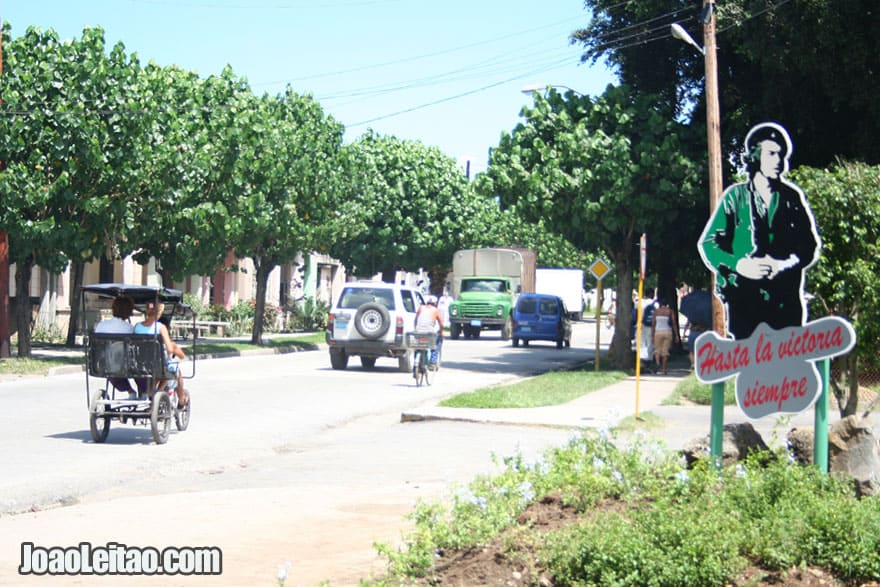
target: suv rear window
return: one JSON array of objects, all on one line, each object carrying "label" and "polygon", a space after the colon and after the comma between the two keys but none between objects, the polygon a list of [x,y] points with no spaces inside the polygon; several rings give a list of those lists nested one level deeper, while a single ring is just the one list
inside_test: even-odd
[{"label": "suv rear window", "polygon": [[367,288],[359,287],[357,288],[345,288],[341,295],[338,307],[345,309],[356,309],[365,303],[376,302],[383,304],[388,310],[394,310],[394,303],[393,290],[381,288]]}]

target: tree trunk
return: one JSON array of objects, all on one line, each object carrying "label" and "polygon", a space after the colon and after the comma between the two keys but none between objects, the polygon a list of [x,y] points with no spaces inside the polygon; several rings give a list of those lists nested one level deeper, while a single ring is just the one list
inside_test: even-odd
[{"label": "tree trunk", "polygon": [[18,348],[18,357],[23,358],[31,358],[31,322],[32,312],[29,291],[30,280],[32,272],[33,261],[31,257],[23,261],[16,260],[16,313]]},{"label": "tree trunk", "polygon": [[443,295],[444,290],[446,287],[446,280],[448,273],[444,271],[435,269],[433,270],[429,270],[428,274],[430,281],[430,293],[439,297]]},{"label": "tree trunk", "polygon": [[858,375],[858,358],[856,352],[851,352],[846,357],[844,364],[846,370],[846,374],[848,393],[846,397],[846,401],[841,412],[841,418],[856,414],[858,406],[859,396],[858,392],[859,388]]},{"label": "tree trunk", "polygon": [[391,267],[387,267],[382,269],[381,274],[382,272],[382,281],[388,283],[394,283],[396,278],[396,272],[397,272],[396,268]]},{"label": "tree trunk", "polygon": [[615,329],[609,351],[611,365],[619,369],[627,369],[633,367],[635,359],[631,343],[631,331],[633,303],[632,297],[633,285],[632,271],[629,250],[614,255],[614,265],[617,278],[616,289],[616,306]]},{"label": "tree trunk", "polygon": [[76,261],[71,263],[71,277],[69,300],[70,298],[70,317],[66,340],[66,346],[74,346],[76,341],[76,335],[79,331],[81,317],[80,316],[82,301],[82,293],[81,289],[83,281],[85,264],[83,261]]},{"label": "tree trunk", "polygon": [[161,281],[161,286],[170,288],[173,287],[173,281],[170,270],[166,270],[164,267],[160,267],[157,272],[160,277]]},{"label": "tree trunk", "polygon": [[269,275],[273,267],[270,263],[263,263],[255,258],[253,259],[256,273],[256,290],[254,315],[251,344],[262,345],[263,324],[263,320],[267,287]]}]

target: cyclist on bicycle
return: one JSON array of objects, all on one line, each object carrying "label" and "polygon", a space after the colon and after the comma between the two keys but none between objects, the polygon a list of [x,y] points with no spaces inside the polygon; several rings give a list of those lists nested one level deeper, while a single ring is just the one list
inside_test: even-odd
[{"label": "cyclist on bicycle", "polygon": [[416,314],[414,329],[416,333],[424,333],[428,332],[437,334],[437,347],[431,353],[428,368],[431,370],[437,370],[437,365],[443,340],[443,322],[442,315],[437,307],[437,297],[429,294],[426,298],[426,304],[420,306]]}]

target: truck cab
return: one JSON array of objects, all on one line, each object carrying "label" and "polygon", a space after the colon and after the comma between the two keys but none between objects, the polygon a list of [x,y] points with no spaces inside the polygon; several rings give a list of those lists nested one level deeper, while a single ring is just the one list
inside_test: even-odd
[{"label": "truck cab", "polygon": [[478,338],[483,330],[500,330],[502,340],[510,340],[513,325],[512,314],[518,293],[534,291],[535,275],[535,252],[527,249],[483,248],[459,250],[453,256],[453,301],[449,307],[450,336],[455,340],[463,334],[468,338]]},{"label": "truck cab", "polygon": [[450,322],[450,336],[457,340],[462,333],[468,338],[478,338],[482,329],[494,329],[501,330],[501,338],[508,341],[512,328],[511,315],[513,304],[513,297],[517,292],[509,279],[495,276],[474,276],[461,279],[459,297],[449,306]]}]

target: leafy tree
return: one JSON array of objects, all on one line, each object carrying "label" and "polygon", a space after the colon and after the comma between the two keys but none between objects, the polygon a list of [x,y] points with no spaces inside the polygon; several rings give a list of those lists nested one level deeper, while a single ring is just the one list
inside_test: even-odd
[{"label": "leafy tree", "polygon": [[109,59],[104,52],[103,32],[99,29],[86,29],[81,40],[60,42],[55,32],[29,28],[23,36],[5,44],[7,48],[2,83],[5,115],[0,120],[0,157],[7,165],[0,184],[5,204],[2,221],[10,235],[11,260],[16,263],[16,288],[19,356],[30,356],[30,321],[29,284],[33,265],[37,264],[51,272],[61,272],[70,258],[80,261],[91,260],[102,252],[106,240],[120,220],[122,208],[109,192],[121,174],[113,167],[125,158],[126,134],[119,110],[118,94],[107,91],[109,79],[125,78],[129,64],[119,46]]},{"label": "leafy tree", "polygon": [[838,381],[833,382],[842,417],[854,414],[858,404],[859,364],[867,364],[875,367],[879,364],[877,349],[880,342],[880,291],[876,288],[877,276],[880,272],[880,167],[841,161],[826,170],[802,167],[790,173],[792,180],[800,186],[809,199],[823,243],[820,261],[807,275],[807,289],[815,296],[810,305],[812,318],[832,314],[850,319],[857,333],[857,344],[855,350],[840,360],[840,373],[846,388]]},{"label": "leafy tree", "polygon": [[165,284],[181,280],[188,274],[210,274],[222,264],[233,243],[235,222],[231,213],[241,189],[235,171],[243,137],[240,120],[251,104],[253,97],[245,83],[237,78],[228,67],[219,75],[202,80],[193,72],[150,64],[142,73],[139,86],[141,106],[150,119],[149,158],[138,181],[137,197],[133,201],[137,237],[130,243],[136,259],[143,264],[154,257]]},{"label": "leafy tree", "polygon": [[318,104],[310,97],[301,96],[288,89],[282,96],[253,98],[246,109],[242,110],[236,120],[235,163],[230,187],[238,191],[230,222],[233,227],[235,253],[239,257],[248,257],[253,261],[256,273],[256,302],[252,342],[260,345],[263,328],[262,320],[269,274],[277,266],[305,250],[326,249],[337,235],[336,193],[333,189],[333,164],[342,140],[342,126],[325,115]]},{"label": "leafy tree", "polygon": [[[617,0],[584,0],[584,6],[592,16],[587,26],[572,33],[571,40],[585,47],[581,61],[595,64],[603,59],[616,73],[621,83],[638,93],[655,95],[671,111],[680,114],[689,109],[694,98],[699,96],[703,82],[703,59],[694,49],[669,38],[670,23],[677,22],[686,26],[695,24],[701,5],[691,0],[641,0],[637,2],[621,2]],[[702,36],[694,34],[696,40]]]},{"label": "leafy tree", "polygon": [[797,144],[797,164],[816,166],[830,165],[837,157],[880,164],[880,145],[875,138],[880,131],[880,104],[876,98],[880,90],[880,80],[875,73],[880,65],[880,13],[874,0],[799,0],[771,5],[759,0],[731,0],[718,4],[718,23],[722,92],[730,98],[722,113],[728,111],[729,131],[741,138],[755,123],[765,120],[776,120],[786,127]]},{"label": "leafy tree", "polygon": [[[874,163],[880,162],[880,146],[875,138],[880,130],[880,78],[869,73],[878,69],[880,14],[874,0],[796,0],[772,3],[762,0],[727,0],[712,4],[717,7],[718,66],[724,147],[728,154],[737,152],[748,129],[766,119],[780,122],[798,142],[798,163],[817,166],[829,164],[838,156]],[[585,0],[584,7],[593,15],[589,24],[571,36],[584,47],[583,61],[607,60],[625,83],[639,93],[656,93],[697,126],[706,127],[703,93],[704,65],[702,57],[687,45],[669,37],[669,24],[679,22],[701,43],[703,29],[698,13],[702,4],[683,0],[643,0],[639,2],[619,2],[615,0]]]},{"label": "leafy tree", "polygon": [[480,227],[486,226],[485,217],[493,213],[491,204],[475,199],[465,178],[452,159],[435,147],[429,147],[417,142],[381,136],[369,131],[344,148],[347,152],[345,156],[353,172],[346,193],[355,208],[359,226],[334,246],[333,253],[357,273],[363,275],[381,272],[386,280],[391,280],[396,269],[423,267],[427,268],[448,267],[455,250],[476,239]]},{"label": "leafy tree", "polygon": [[548,226],[581,250],[593,250],[605,252],[613,262],[617,279],[618,318],[611,348],[612,359],[619,366],[631,364],[629,325],[633,279],[633,259],[641,232],[661,232],[671,227],[681,230],[694,230],[694,243],[699,228],[680,226],[681,211],[693,207],[694,165],[682,152],[679,137],[682,129],[651,96],[632,96],[625,87],[609,87],[603,95],[595,99],[570,92],[564,97],[551,90],[546,97],[536,95],[534,108],[523,108],[524,123],[519,124],[512,133],[503,135],[499,147],[493,150],[487,172],[481,176],[478,188],[482,194],[498,197],[503,207],[514,206],[524,217],[533,221],[544,219]]}]

